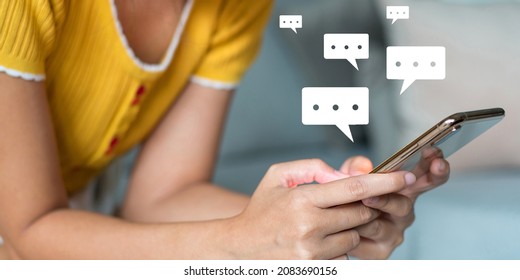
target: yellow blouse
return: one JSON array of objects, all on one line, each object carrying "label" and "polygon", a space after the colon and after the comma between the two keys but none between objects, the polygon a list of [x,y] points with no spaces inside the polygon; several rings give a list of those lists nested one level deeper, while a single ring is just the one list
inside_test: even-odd
[{"label": "yellow blouse", "polygon": [[117,11],[112,0],[1,0],[0,5],[0,72],[27,80],[45,81],[46,88],[58,142],[62,175],[68,192],[76,192],[82,188],[115,157],[125,152],[144,139],[158,123],[177,96],[190,80],[208,86],[222,88],[234,88],[258,52],[263,28],[267,21],[272,4],[272,0],[188,0],[181,17],[180,23],[162,62],[158,64],[147,64],[139,61],[128,45],[117,18]]}]

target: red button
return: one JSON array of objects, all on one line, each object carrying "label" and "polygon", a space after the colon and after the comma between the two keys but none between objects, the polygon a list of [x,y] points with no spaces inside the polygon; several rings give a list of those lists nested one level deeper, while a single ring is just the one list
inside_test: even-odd
[{"label": "red button", "polygon": [[113,151],[119,142],[119,138],[117,137],[113,137],[105,154],[108,155],[112,154]]},{"label": "red button", "polygon": [[132,101],[132,105],[136,105],[140,103],[142,95],[145,93],[145,87],[142,85],[137,89],[134,100]]}]

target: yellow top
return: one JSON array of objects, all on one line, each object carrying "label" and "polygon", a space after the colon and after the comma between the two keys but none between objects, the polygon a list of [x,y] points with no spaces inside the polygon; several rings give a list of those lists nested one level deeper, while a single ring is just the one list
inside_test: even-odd
[{"label": "yellow top", "polygon": [[147,64],[138,60],[128,45],[117,18],[117,11],[112,0],[1,0],[0,5],[0,72],[27,80],[45,81],[59,148],[61,169],[66,187],[69,193],[78,191],[116,156],[123,153],[144,139],[152,130],[190,79],[195,82],[213,87],[232,88],[239,81],[258,51],[264,26],[268,18],[272,4],[272,0],[187,0],[180,23],[165,56],[160,64]]}]

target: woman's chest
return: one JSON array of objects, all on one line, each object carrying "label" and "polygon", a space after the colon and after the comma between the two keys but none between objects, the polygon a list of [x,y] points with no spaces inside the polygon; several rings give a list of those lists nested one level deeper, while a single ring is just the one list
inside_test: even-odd
[{"label": "woman's chest", "polygon": [[47,93],[59,146],[62,165],[68,168],[83,166],[98,168],[109,162],[113,157],[139,142],[151,131],[185,84],[193,67],[180,57],[171,65],[174,49],[178,46],[168,46],[167,54],[169,58],[157,64],[148,64],[139,60],[129,49],[114,17],[114,11],[107,1],[71,1],[67,18],[60,32],[56,48],[47,63]]}]

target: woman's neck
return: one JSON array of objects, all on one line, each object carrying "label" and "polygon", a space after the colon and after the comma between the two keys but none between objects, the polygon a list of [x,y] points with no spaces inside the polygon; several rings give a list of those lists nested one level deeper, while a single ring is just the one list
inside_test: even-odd
[{"label": "woman's neck", "polygon": [[114,0],[114,2],[123,31],[130,47],[138,58],[145,63],[155,64],[160,62],[168,48],[181,16],[186,0]]}]

